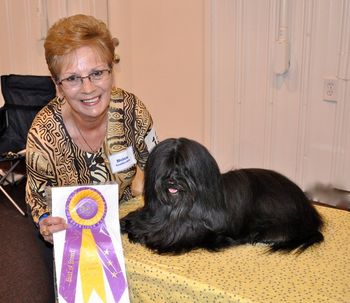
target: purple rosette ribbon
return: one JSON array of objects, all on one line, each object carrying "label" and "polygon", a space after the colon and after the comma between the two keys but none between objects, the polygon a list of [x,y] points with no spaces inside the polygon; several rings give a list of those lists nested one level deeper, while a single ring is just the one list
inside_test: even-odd
[{"label": "purple rosette ribbon", "polygon": [[77,288],[78,272],[79,270],[84,302],[88,302],[93,290],[98,294],[103,302],[106,302],[105,280],[104,275],[107,278],[108,284],[115,302],[119,301],[125,290],[127,285],[126,280],[122,271],[110,236],[104,221],[107,210],[107,206],[104,198],[100,192],[93,188],[89,187],[81,187],[71,193],[66,202],[66,213],[69,226],[66,231],[59,287],[59,293],[68,303],[75,302]]}]

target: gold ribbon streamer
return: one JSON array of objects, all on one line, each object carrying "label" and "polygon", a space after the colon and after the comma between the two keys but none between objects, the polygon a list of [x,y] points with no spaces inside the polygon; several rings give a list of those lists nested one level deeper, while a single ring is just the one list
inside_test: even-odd
[{"label": "gold ribbon streamer", "polygon": [[99,295],[103,302],[107,303],[106,297],[102,265],[99,256],[97,247],[91,231],[90,229],[82,229],[82,242],[80,254],[79,268],[82,286],[83,296],[84,302],[88,302],[92,292],[95,288],[96,293]]}]

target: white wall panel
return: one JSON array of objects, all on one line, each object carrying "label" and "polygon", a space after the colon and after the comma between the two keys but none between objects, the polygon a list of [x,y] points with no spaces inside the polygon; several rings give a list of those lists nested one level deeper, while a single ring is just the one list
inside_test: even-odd
[{"label": "white wall panel", "polygon": [[[300,182],[301,171],[302,157],[305,142],[306,124],[306,113],[308,106],[308,76],[310,68],[310,30],[312,26],[312,1],[306,2],[288,1],[288,13],[287,13],[289,29],[290,54],[290,67],[286,74],[278,75],[274,74],[274,104],[273,127],[270,168],[277,170],[287,175],[294,180]],[[282,1],[276,1],[277,7]],[[280,11],[276,8],[276,14]]]},{"label": "white wall panel", "polygon": [[8,0],[3,0],[0,2],[1,20],[1,39],[6,43],[2,43],[0,73],[35,73],[42,74],[47,72],[43,55],[44,53],[42,48],[43,42],[39,40],[40,38],[40,20],[38,17],[38,8],[37,3],[40,1],[20,0],[16,0],[12,1]]},{"label": "white wall panel", "polygon": [[[282,1],[276,0],[252,1],[254,0],[217,1],[213,0],[215,10],[213,10],[213,24],[215,39],[213,43],[214,78],[213,99],[218,106],[212,111],[213,118],[212,149],[223,170],[233,167],[265,167],[277,170],[285,174],[305,188],[317,182],[328,183],[344,188],[350,188],[350,153],[349,130],[350,126],[349,83],[345,75],[342,80],[341,74],[348,75],[349,67],[350,13],[348,0],[341,1],[287,0],[288,33],[291,53],[290,67],[287,73],[278,76],[273,73],[274,44],[278,34],[279,8]],[[338,99],[334,102],[324,101],[323,96],[323,84],[325,78],[338,78]],[[228,129],[230,115],[232,119],[232,129]]]},{"label": "white wall panel", "polygon": [[243,1],[215,1],[215,11],[213,11],[215,22],[213,26],[216,38],[213,42],[215,51],[213,51],[216,71],[214,78],[215,104],[213,123],[214,128],[212,149],[223,171],[233,167],[256,166],[266,166],[269,159],[271,134],[272,96],[272,73],[271,64],[272,58],[270,41],[274,39],[274,22],[273,7],[274,1],[265,2]]},{"label": "white wall panel", "polygon": [[350,1],[341,1],[341,6],[340,8],[342,12],[341,21],[341,37],[338,52],[339,57],[338,64],[337,76],[339,87],[338,91],[339,95],[338,107],[336,112],[337,126],[334,142],[336,148],[334,148],[333,168],[334,184],[340,188],[350,190],[350,178],[349,174],[350,170]]},{"label": "white wall panel", "polygon": [[255,166],[264,166],[264,151],[267,130],[267,113],[269,100],[267,100],[268,89],[267,84],[270,83],[271,75],[271,65],[270,54],[268,53],[271,36],[271,30],[269,27],[269,18],[270,20],[269,6],[265,2],[243,1],[243,6],[242,13],[243,19],[242,38],[242,53],[244,54],[241,67],[244,71],[243,84],[243,97],[237,104],[240,108],[240,132],[239,153],[240,157],[239,162],[239,167]]},{"label": "white wall panel", "polygon": [[307,77],[307,86],[308,90],[307,99],[308,104],[306,117],[307,129],[307,135],[305,139],[305,144],[304,157],[303,161],[304,165],[302,180],[306,187],[312,184],[317,176],[317,181],[324,183],[331,183],[332,161],[335,145],[334,139],[336,132],[336,113],[339,102],[330,102],[323,100],[323,82],[326,77],[336,77],[337,61],[337,51],[339,43],[340,33],[340,8],[330,11],[328,3],[324,1],[314,1],[310,10],[312,10],[312,25],[309,31],[305,32],[304,36],[308,34],[310,36],[309,69]]},{"label": "white wall panel", "polygon": [[107,19],[108,13],[107,9],[108,5],[107,0],[67,0],[67,10],[69,15],[80,14],[87,14],[94,15],[95,17],[104,21],[108,24]]},{"label": "white wall panel", "polygon": [[[233,143],[234,137],[234,125],[236,120],[234,109],[234,86],[235,66],[234,57],[235,38],[234,31],[235,15],[234,2],[229,0],[224,0],[219,3],[214,1],[212,7],[213,18],[212,33],[213,56],[212,63],[212,89],[212,103],[211,107],[212,123],[210,146],[211,150],[219,162],[221,167],[225,169],[233,165],[234,151]],[[220,42],[226,39],[227,44],[222,48]]]}]

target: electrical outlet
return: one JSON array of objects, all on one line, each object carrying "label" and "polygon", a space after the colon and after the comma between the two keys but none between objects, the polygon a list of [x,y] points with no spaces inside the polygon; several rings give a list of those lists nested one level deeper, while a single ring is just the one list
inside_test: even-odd
[{"label": "electrical outlet", "polygon": [[337,79],[333,78],[325,78],[324,80],[323,95],[323,99],[329,101],[337,101],[338,95],[338,86]]}]

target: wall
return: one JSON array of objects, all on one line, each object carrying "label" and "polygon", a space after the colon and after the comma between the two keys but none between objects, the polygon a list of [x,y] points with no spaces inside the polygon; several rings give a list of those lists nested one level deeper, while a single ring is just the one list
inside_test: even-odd
[{"label": "wall", "polygon": [[90,13],[107,22],[107,0],[94,1],[72,0],[0,0],[0,38],[2,42],[1,52],[0,69],[0,73],[22,73],[48,75],[49,73],[45,63],[43,44],[48,27],[52,25],[57,19],[71,14],[80,13]]},{"label": "wall", "polygon": [[[287,175],[306,189],[316,182],[331,183],[340,188],[350,189],[349,168],[349,60],[349,1],[304,1],[300,0],[284,1],[288,8],[287,13],[288,39],[290,43],[290,68],[284,75],[274,74],[275,42],[278,36],[280,6],[283,1],[224,1],[213,1],[214,54],[213,109],[212,150],[224,170],[233,167],[265,167],[275,169]],[[338,96],[335,101],[324,100],[324,83],[327,78],[336,79]]]},{"label": "wall", "polygon": [[160,138],[187,136],[204,141],[205,122],[204,113],[206,99],[204,95],[205,67],[204,57],[206,52],[205,41],[205,4],[209,1],[195,0],[189,1],[185,0],[173,1],[155,0],[151,1],[147,0],[116,0],[109,2],[109,17],[110,27],[120,41],[119,53],[121,60],[117,68],[118,75],[117,79],[120,86],[133,92],[145,102],[151,112],[156,123],[157,131]]},{"label": "wall", "polygon": [[[350,126],[349,89],[350,7],[349,0],[130,0],[35,0],[0,0],[0,39],[4,42],[0,52],[0,73],[21,73],[48,74],[44,60],[42,44],[45,31],[57,18],[79,12],[92,14],[106,21],[112,32],[120,41],[117,51],[122,59],[115,70],[118,85],[135,93],[144,101],[152,113],[160,138],[185,136],[193,138],[205,144],[212,151],[223,171],[235,167],[265,167],[281,171],[305,189],[316,182],[331,183],[341,188],[350,189]],[[279,30],[279,13],[282,2],[288,5],[287,15],[288,39],[290,43],[290,67],[284,75],[274,74],[275,43]],[[335,101],[324,101],[323,90],[325,78],[335,79],[337,83],[337,97]]]},{"label": "wall", "polygon": [[[0,52],[0,74],[10,74],[8,73],[21,74],[50,75],[45,61],[43,45],[47,30],[59,18],[78,13],[82,13],[91,14],[107,22],[107,0],[0,0],[0,41],[2,41]],[[3,100],[1,95],[0,102],[1,107],[3,104]]]}]

